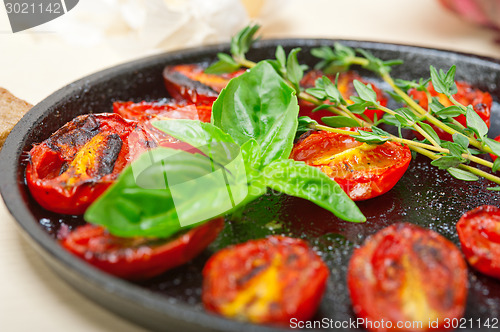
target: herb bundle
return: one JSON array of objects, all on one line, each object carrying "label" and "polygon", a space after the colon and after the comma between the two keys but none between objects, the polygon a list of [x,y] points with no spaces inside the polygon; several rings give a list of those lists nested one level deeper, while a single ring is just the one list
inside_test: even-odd
[{"label": "herb bundle", "polygon": [[[359,141],[371,144],[381,144],[389,140],[407,145],[414,151],[431,159],[431,164],[441,169],[445,169],[458,180],[475,181],[482,177],[500,185],[500,177],[493,174],[500,168],[500,157],[493,162],[478,156],[487,153],[497,156],[500,154],[500,143],[487,137],[488,127],[471,105],[463,105],[453,97],[457,90],[455,79],[456,66],[452,66],[448,71],[438,70],[430,65],[430,78],[413,81],[394,79],[390,74],[392,66],[401,64],[402,60],[383,60],[362,49],[353,49],[336,42],[333,48],[325,46],[311,50],[311,54],[320,59],[315,68],[321,70],[326,74],[338,73],[356,66],[372,71],[381,77],[394,90],[388,92],[395,101],[403,103],[403,107],[394,110],[381,105],[376,98],[376,94],[372,87],[356,80],[353,83],[358,96],[351,96],[349,102],[344,99],[338,89],[337,83],[324,76],[316,80],[314,88],[302,89],[299,84],[305,69],[297,60],[298,49],[291,50],[287,58],[282,46],[276,49],[276,60],[267,60],[297,93],[300,98],[317,106],[315,110],[326,109],[336,116],[321,118],[327,126],[321,125],[309,118],[301,118],[299,122],[299,134],[309,130],[323,130],[351,135]],[[235,68],[243,66],[251,68],[255,65],[242,55],[219,57],[219,61],[207,69],[207,72],[220,73],[221,64],[230,58]],[[257,40],[254,36],[258,29],[258,24],[246,29],[245,38],[233,39],[232,43],[245,43],[240,49],[250,49],[253,42]],[[407,93],[411,88],[424,92],[428,100],[429,109],[424,109]],[[436,92],[444,94],[454,105],[447,107],[443,106],[436,97],[431,96],[428,87],[431,81]],[[381,119],[371,120],[363,114],[367,107],[385,112]],[[425,138],[421,140],[403,138],[402,128],[413,130]],[[393,135],[377,127],[381,123],[397,126],[399,135]],[[363,131],[356,133],[344,131],[338,127],[364,127],[371,128],[371,132]],[[432,126],[440,129],[454,137],[452,141],[442,140]],[[453,118],[463,114],[467,120],[465,127]],[[487,172],[474,166],[473,163],[489,168],[492,172]],[[500,190],[499,186],[488,190]]]},{"label": "herb bundle", "polygon": [[85,219],[91,223],[103,225],[113,234],[124,237],[136,236],[169,237],[180,231],[197,226],[202,222],[224,214],[238,212],[247,204],[266,193],[268,188],[294,196],[307,199],[330,211],[342,219],[355,222],[361,222],[366,220],[356,205],[335,182],[317,168],[289,159],[298,125],[298,104],[294,89],[290,87],[268,62],[264,61],[240,76],[231,80],[213,105],[211,124],[193,120],[164,120],[153,123],[157,128],[178,139],[188,143],[197,149],[193,153],[165,148],[159,148],[147,152],[125,169],[118,179],[85,213]]}]

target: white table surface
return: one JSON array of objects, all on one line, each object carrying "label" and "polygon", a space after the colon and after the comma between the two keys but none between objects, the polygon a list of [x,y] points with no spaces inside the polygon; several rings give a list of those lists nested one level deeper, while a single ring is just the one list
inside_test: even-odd
[{"label": "white table surface", "polygon": [[[391,42],[454,50],[500,58],[500,45],[494,43],[495,33],[462,21],[440,8],[435,0],[306,0],[289,1],[262,29],[264,38],[302,37],[319,37]],[[0,203],[0,330],[5,331],[142,331],[143,329],[112,314],[88,300],[63,282],[43,263],[18,230],[16,224],[1,201]],[[26,32],[11,34],[5,10],[0,5],[0,86],[8,89],[19,97],[35,104],[56,90],[77,79],[97,71],[129,60],[137,55],[130,56],[105,45],[89,47],[68,45],[59,38],[57,32],[44,32],[38,33]]]}]

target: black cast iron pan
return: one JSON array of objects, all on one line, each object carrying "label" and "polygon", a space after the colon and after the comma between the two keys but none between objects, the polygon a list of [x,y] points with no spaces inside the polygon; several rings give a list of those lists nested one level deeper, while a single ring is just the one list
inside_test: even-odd
[{"label": "black cast iron pan", "polygon": [[[408,221],[436,231],[458,244],[455,223],[464,212],[483,204],[499,205],[500,194],[485,190],[489,184],[485,181],[471,183],[461,182],[430,166],[427,159],[415,158],[401,181],[386,195],[358,204],[369,220],[363,224],[348,223],[336,219],[333,215],[309,202],[271,192],[248,207],[240,223],[227,222],[224,230],[217,240],[200,256],[190,263],[146,282],[132,283],[118,279],[97,270],[63,250],[54,238],[62,224],[72,228],[84,223],[82,219],[54,214],[40,208],[29,195],[24,180],[26,153],[34,143],[40,142],[65,123],[78,115],[89,113],[111,112],[114,100],[152,100],[168,97],[162,81],[163,66],[175,64],[214,61],[218,52],[227,52],[229,45],[218,45],[163,54],[128,63],[94,74],[69,85],[51,95],[28,112],[10,134],[0,154],[0,190],[7,207],[42,257],[63,279],[92,300],[123,317],[153,330],[188,331],[270,331],[278,328],[252,325],[229,320],[205,312],[200,301],[201,271],[206,260],[214,252],[228,245],[272,234],[285,234],[306,239],[317,249],[331,270],[326,293],[314,320],[329,319],[340,322],[355,318],[351,308],[345,280],[347,263],[354,247],[361,244],[366,237],[395,222]],[[490,137],[500,134],[500,61],[471,55],[439,50],[388,44],[354,41],[342,41],[347,45],[366,49],[383,59],[404,59],[404,64],[395,68],[392,73],[396,78],[415,79],[429,76],[428,65],[446,69],[452,64],[457,64],[457,79],[464,80],[492,94],[494,99]],[[500,282],[469,270],[470,288],[465,318],[500,318]],[[288,40],[267,40],[257,43],[248,56],[254,60],[274,57],[275,47],[282,44],[288,52],[292,47],[301,47],[300,60],[312,66],[316,61],[309,53],[310,48],[322,45],[333,45],[333,40],[292,39]],[[361,74],[386,89],[388,87],[370,73],[362,70]]]}]

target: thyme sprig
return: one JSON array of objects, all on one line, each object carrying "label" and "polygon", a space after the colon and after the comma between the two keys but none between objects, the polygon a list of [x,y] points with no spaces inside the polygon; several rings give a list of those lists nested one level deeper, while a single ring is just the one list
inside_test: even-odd
[{"label": "thyme sprig", "polygon": [[[500,143],[487,137],[488,127],[470,105],[463,105],[453,97],[457,90],[455,79],[456,66],[453,66],[447,71],[430,66],[430,78],[411,81],[393,78],[390,73],[393,66],[401,64],[401,60],[382,60],[365,50],[352,48],[336,42],[333,48],[326,46],[312,49],[311,54],[321,60],[314,66],[327,74],[332,74],[347,70],[354,66],[358,66],[376,73],[393,89],[388,92],[395,101],[403,103],[404,107],[393,110],[380,104],[372,87],[357,80],[353,82],[357,95],[346,100],[339,91],[337,82],[338,76],[335,82],[324,76],[316,80],[314,87],[305,89],[299,85],[307,67],[298,61],[299,48],[292,49],[287,56],[282,46],[277,47],[274,59],[267,60],[296,92],[299,98],[316,106],[316,110],[327,109],[335,116],[321,118],[328,126],[321,125],[309,118],[300,118],[298,134],[311,130],[324,130],[351,135],[359,141],[371,144],[381,144],[387,141],[391,141],[407,145],[414,151],[431,159],[431,164],[441,169],[445,169],[453,176],[464,181],[476,181],[480,176],[500,185],[500,178],[471,165],[473,163],[484,166],[495,172],[500,169],[500,157],[493,163],[476,155],[484,153],[500,156]],[[231,55],[218,54],[219,61],[210,66],[206,71],[212,73],[229,72],[241,67],[252,68],[256,63],[246,59],[246,53],[257,39],[255,35],[260,26],[254,25],[241,30],[231,41]],[[428,108],[424,109],[407,93],[411,89],[424,92],[428,102]],[[428,88],[430,81],[436,91],[447,96],[453,105],[445,107],[437,98],[432,96]],[[401,129],[410,129],[425,137],[422,141],[416,139],[410,140],[403,137]],[[384,118],[371,120],[363,112],[368,108],[384,111]],[[398,128],[398,135],[393,135],[377,127],[381,123],[392,125]],[[453,141],[442,140],[431,125],[453,136]],[[356,133],[339,129],[339,127],[371,127],[371,131],[360,130]],[[466,115],[466,127],[456,121],[455,116]]]}]

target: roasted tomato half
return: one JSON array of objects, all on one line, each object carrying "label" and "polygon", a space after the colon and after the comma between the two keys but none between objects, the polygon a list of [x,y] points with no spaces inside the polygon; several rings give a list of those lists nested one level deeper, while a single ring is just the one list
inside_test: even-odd
[{"label": "roasted tomato half", "polygon": [[168,135],[153,126],[152,122],[157,120],[178,119],[182,119],[199,120],[203,122],[210,122],[211,114],[211,106],[205,105],[200,105],[188,104],[184,102],[173,102],[165,99],[160,101],[152,102],[143,101],[136,103],[130,101],[126,102],[119,101],[113,103],[113,111],[127,119],[135,120],[139,122],[144,129],[150,134],[159,146],[169,147],[178,149],[189,150],[191,146]]},{"label": "roasted tomato half", "polygon": [[[347,101],[352,96],[356,96],[357,94],[354,87],[353,81],[356,80],[363,82],[365,84],[369,83],[360,76],[355,71],[349,71],[345,72],[340,72],[338,79],[338,90]],[[321,119],[323,117],[332,116],[335,115],[327,110],[320,110],[315,112],[311,112],[316,106],[308,102],[302,100],[299,102],[300,108],[300,116],[308,116],[322,124]],[[318,70],[312,70],[307,73],[301,81],[301,85],[305,88],[310,88],[315,86],[315,81],[325,75],[323,72]],[[382,106],[386,106],[388,101],[386,97],[380,89],[370,82],[377,95],[377,101],[379,101]],[[373,120],[376,113],[379,120],[384,115],[383,111],[367,108],[364,113],[369,118]],[[335,82],[336,75],[326,75],[333,82]]]},{"label": "roasted tomato half", "polygon": [[118,114],[127,119],[135,120],[140,122],[157,118],[172,119],[184,119],[199,120],[203,122],[210,122],[211,114],[211,107],[204,105],[200,106],[179,102],[172,102],[166,99],[152,102],[143,101],[136,103],[130,101],[126,102],[117,101],[113,103],[113,111]]},{"label": "roasted tomato half", "polygon": [[151,278],[173,268],[184,264],[191,260],[203,251],[217,236],[222,229],[224,224],[223,218],[218,218],[171,238],[165,239],[158,239],[139,237],[127,238],[117,237],[110,234],[103,227],[89,224],[77,228],[61,241],[62,246],[85,261],[104,271],[116,276],[127,279],[135,280]]},{"label": "roasted tomato half", "polygon": [[202,300],[207,309],[231,318],[255,323],[289,325],[290,319],[307,320],[313,316],[321,300],[329,273],[328,269],[319,257],[303,240],[279,236],[272,236],[264,239],[254,240],[221,250],[211,257],[203,269],[203,285]]},{"label": "roasted tomato half", "polygon": [[172,97],[180,101],[186,101],[191,102],[197,105],[207,105],[211,106],[218,96],[219,92],[226,86],[230,79],[240,75],[246,70],[239,70],[233,73],[217,75],[213,74],[206,74],[204,66],[197,64],[185,64],[181,65],[169,66],[164,69],[163,74],[164,82],[167,90]]},{"label": "roasted tomato half", "polygon": [[67,123],[48,138],[40,144],[34,146],[29,153],[30,161],[26,170],[26,178],[28,187],[35,200],[44,208],[57,213],[68,214],[82,214],[86,209],[117,177],[120,172],[133,160],[143,152],[155,146],[149,134],[134,121],[128,121],[116,114],[105,114],[82,115]]},{"label": "roasted tomato half", "polygon": [[500,279],[500,209],[494,206],[481,206],[464,214],[456,225],[463,252],[470,265],[482,273]]},{"label": "roasted tomato half", "polygon": [[[460,319],[464,312],[467,293],[467,266],[460,252],[454,244],[435,232],[407,223],[401,223],[387,227],[366,240],[363,246],[354,251],[348,267],[347,282],[355,314],[364,320],[364,325],[368,330],[381,331],[392,329],[413,331],[429,329],[429,321],[439,320],[438,329],[444,329],[445,319]],[[379,324],[384,321],[384,325]]]},{"label": "roasted tomato half", "polygon": [[[320,168],[323,172],[336,181],[349,196],[353,200],[357,201],[369,199],[383,194],[390,190],[399,180],[407,169],[411,160],[411,153],[408,147],[392,142],[387,142],[381,145],[371,145],[356,141],[352,136],[324,131],[305,133],[293,148],[290,158],[299,161],[303,161],[309,165]],[[346,130],[356,131],[361,128],[342,128]],[[362,130],[370,130],[365,128]]]},{"label": "roasted tomato half", "polygon": [[[492,98],[490,94],[474,88],[470,85],[464,82],[456,82],[458,92],[453,97],[459,102],[464,105],[472,105],[477,114],[483,119],[488,127],[490,126],[490,112],[492,105]],[[425,92],[414,89],[410,89],[408,93],[414,99],[426,110],[428,106],[428,101]],[[429,84],[428,89],[432,97],[438,97],[440,103],[446,107],[454,105],[444,94],[436,92],[431,82]],[[433,128],[441,139],[452,141],[452,136],[441,129],[434,126],[432,126]],[[465,126],[466,126],[466,118],[463,114],[455,118],[458,122]],[[424,138],[418,135],[416,135],[421,139]]]}]

